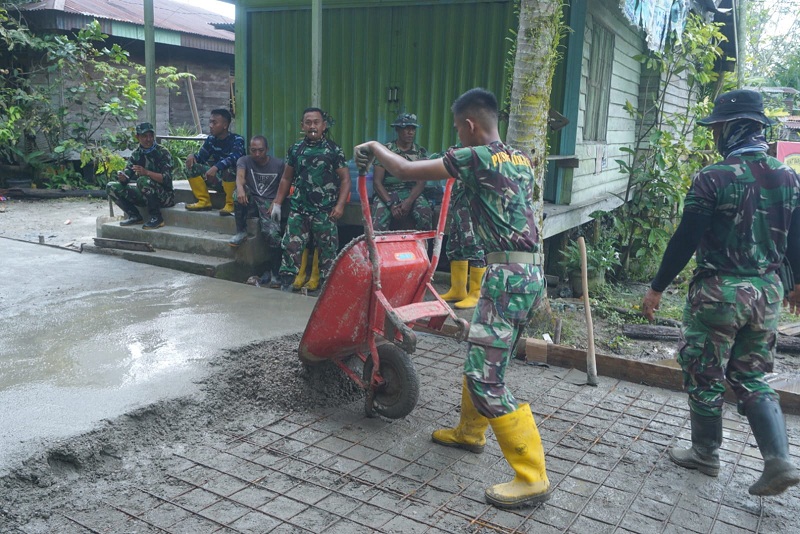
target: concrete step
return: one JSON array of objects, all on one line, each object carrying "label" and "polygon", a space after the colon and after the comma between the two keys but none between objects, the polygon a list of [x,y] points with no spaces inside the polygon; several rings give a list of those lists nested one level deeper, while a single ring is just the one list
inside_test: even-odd
[{"label": "concrete step", "polygon": [[82,251],[111,255],[135,262],[148,264],[199,275],[213,277],[238,282],[244,282],[251,276],[260,276],[265,271],[266,267],[259,270],[253,266],[239,262],[229,258],[223,258],[198,254],[191,254],[166,250],[158,250],[154,252],[142,252],[98,247],[84,244]]},{"label": "concrete step", "polygon": [[228,243],[234,232],[222,233],[208,230],[167,225],[156,230],[143,230],[139,225],[123,227],[119,225],[119,218],[99,217],[97,221],[97,237],[146,242],[152,244],[158,251],[165,250],[193,254],[213,256],[247,264],[260,265],[267,262],[269,252],[265,240],[261,238],[256,220],[249,221],[250,238],[238,248],[230,247]]}]

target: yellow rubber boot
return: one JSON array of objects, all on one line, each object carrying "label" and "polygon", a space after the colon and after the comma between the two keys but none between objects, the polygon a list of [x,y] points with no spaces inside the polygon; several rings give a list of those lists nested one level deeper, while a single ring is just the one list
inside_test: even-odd
[{"label": "yellow rubber boot", "polygon": [[306,281],[307,277],[308,255],[308,250],[307,248],[303,251],[300,268],[298,272],[292,285],[294,290],[298,291],[302,288]]},{"label": "yellow rubber boot", "polygon": [[452,429],[442,429],[434,431],[432,435],[432,441],[441,445],[463,449],[475,453],[482,453],[486,444],[485,433],[489,425],[489,420],[478,412],[475,408],[466,385],[466,378],[464,378],[462,385],[461,414],[458,426]]},{"label": "yellow rubber boot", "polygon": [[184,207],[190,211],[208,211],[212,209],[211,201],[207,186],[202,176],[196,176],[188,179],[192,192],[198,202],[192,204],[188,204]]},{"label": "yellow rubber boot", "polygon": [[315,248],[313,257],[311,274],[307,282],[302,286],[309,291],[314,291],[318,289],[320,284],[319,257],[319,249]]},{"label": "yellow rubber boot", "polygon": [[223,181],[222,186],[226,196],[225,206],[219,211],[219,216],[232,216],[234,211],[234,204],[233,195],[235,191],[236,187],[236,182],[227,182]]},{"label": "yellow rubber boot", "polygon": [[450,262],[451,284],[451,288],[444,294],[439,296],[446,301],[456,301],[465,299],[468,295],[467,288],[468,261],[464,260],[458,260]]},{"label": "yellow rubber boot", "polygon": [[471,267],[469,277],[469,294],[465,299],[455,303],[454,306],[459,309],[475,308],[479,299],[482,279],[486,269],[485,267],[475,268],[477,267]]},{"label": "yellow rubber boot", "polygon": [[504,456],[514,470],[516,475],[512,481],[495,485],[485,491],[485,496],[488,503],[500,508],[514,508],[533,505],[547,501],[550,496],[550,484],[546,473],[544,452],[540,436],[528,404],[524,403],[514,412],[489,420]]}]

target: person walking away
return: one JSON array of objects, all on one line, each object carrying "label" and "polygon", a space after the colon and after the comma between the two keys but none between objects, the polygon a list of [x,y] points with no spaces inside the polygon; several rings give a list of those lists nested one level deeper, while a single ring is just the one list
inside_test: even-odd
[{"label": "person walking away", "polygon": [[[670,447],[668,455],[675,464],[716,478],[720,469],[719,451],[723,437],[722,411],[726,380],[736,395],[738,413],[746,416],[764,460],[763,474],[748,490],[753,495],[777,495],[800,482],[800,475],[790,461],[785,423],[777,394],[764,378],[773,368],[778,320],[784,290],[778,271],[786,257],[797,276],[800,272],[800,181],[794,171],[766,153],[768,147],[763,129],[773,122],[764,115],[761,94],[747,89],[724,93],[715,100],[712,114],[697,123],[711,128],[716,146],[723,159],[702,169],[693,180],[685,200],[682,218],[666,249],[657,274],[643,298],[642,312],[652,322],[663,292],[696,252],[696,269],[692,277],[683,316],[683,343],[678,356],[688,394],[691,429],[691,448]],[[796,315],[800,304],[800,279],[789,280],[786,303]]]},{"label": "person walking away", "polygon": [[473,226],[484,244],[488,266],[472,318],[462,384],[461,417],[457,428],[435,430],[431,440],[442,445],[462,448],[478,454],[484,450],[486,429],[491,425],[504,456],[516,474],[510,482],[495,485],[484,491],[487,502],[499,508],[512,508],[542,503],[550,498],[550,485],[546,470],[544,449],[529,404],[518,402],[504,383],[505,372],[518,337],[543,299],[544,289],[539,233],[535,222],[533,199],[534,176],[530,159],[522,152],[504,144],[498,133],[498,105],[495,95],[477,87],[461,95],[452,106],[455,126],[464,149],[450,149],[442,159],[409,162],[374,140],[355,147],[358,167],[366,168],[374,155],[392,175],[411,180],[442,180],[452,177],[462,182],[470,204]]}]

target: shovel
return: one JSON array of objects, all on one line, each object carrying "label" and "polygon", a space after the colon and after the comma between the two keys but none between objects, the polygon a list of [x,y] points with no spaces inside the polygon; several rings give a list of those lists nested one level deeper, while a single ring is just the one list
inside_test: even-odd
[{"label": "shovel", "polygon": [[588,290],[588,276],[586,247],[584,237],[580,236],[578,239],[581,257],[581,271],[583,291],[583,298],[586,317],[588,343],[587,352],[587,384],[593,386],[598,386],[594,342],[593,325]]}]

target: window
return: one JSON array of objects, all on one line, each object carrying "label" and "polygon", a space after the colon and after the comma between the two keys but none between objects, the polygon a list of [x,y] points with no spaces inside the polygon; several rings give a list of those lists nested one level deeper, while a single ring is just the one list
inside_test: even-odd
[{"label": "window", "polygon": [[614,50],[614,36],[612,32],[595,22],[591,30],[591,46],[587,84],[587,99],[584,129],[584,140],[591,141],[606,141],[609,102]]}]

